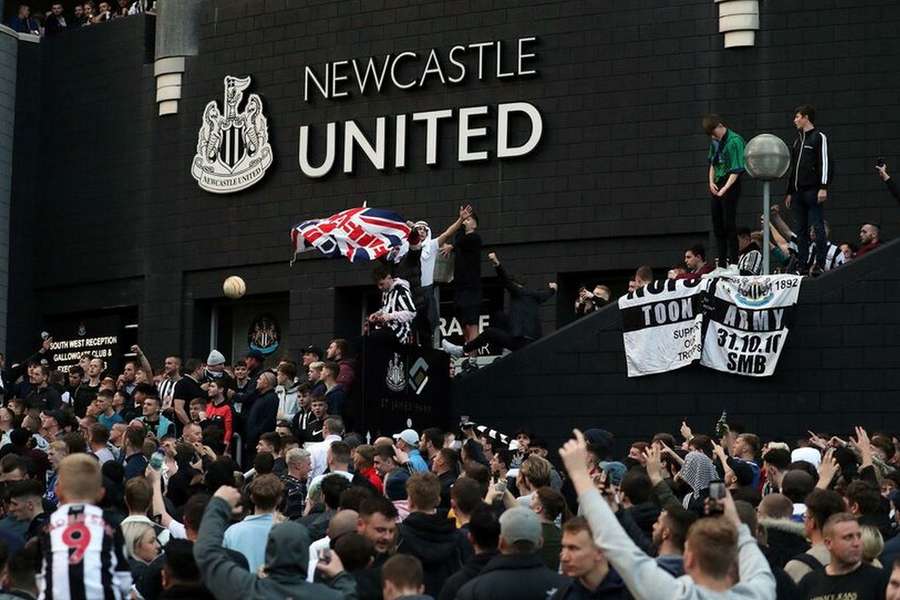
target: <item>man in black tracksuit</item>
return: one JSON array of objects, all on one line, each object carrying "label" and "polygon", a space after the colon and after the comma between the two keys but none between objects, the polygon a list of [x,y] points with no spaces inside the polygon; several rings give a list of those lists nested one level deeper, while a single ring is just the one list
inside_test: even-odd
[{"label": "man in black tracksuit", "polygon": [[798,237],[798,265],[807,265],[810,240],[809,228],[813,227],[816,234],[816,254],[814,264],[810,271],[814,274],[823,272],[826,258],[827,240],[824,224],[824,214],[823,205],[827,198],[827,190],[831,180],[833,170],[827,137],[823,132],[815,128],[815,108],[809,105],[801,105],[796,109],[793,121],[799,133],[792,147],[789,177],[785,200],[785,206],[794,212]]},{"label": "man in black tracksuit", "polygon": [[452,356],[461,356],[465,353],[472,352],[488,343],[512,351],[516,350],[541,337],[542,333],[539,311],[541,305],[552,297],[557,289],[557,283],[549,282],[547,289],[534,290],[527,288],[516,279],[508,275],[495,253],[490,253],[489,258],[496,270],[500,282],[507,290],[510,296],[510,306],[508,315],[497,314],[498,320],[507,322],[504,327],[498,326],[486,327],[482,333],[462,346],[452,344],[445,340],[441,342],[443,349]]}]

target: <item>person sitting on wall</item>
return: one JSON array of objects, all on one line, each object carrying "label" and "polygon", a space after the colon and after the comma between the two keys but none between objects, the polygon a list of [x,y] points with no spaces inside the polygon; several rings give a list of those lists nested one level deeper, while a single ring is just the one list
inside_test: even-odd
[{"label": "person sitting on wall", "polygon": [[510,310],[507,319],[508,329],[497,327],[488,327],[473,340],[462,346],[452,344],[446,340],[442,341],[443,350],[452,356],[461,356],[465,353],[470,353],[487,344],[494,344],[507,350],[514,351],[541,337],[542,333],[539,311],[540,305],[550,299],[557,290],[556,282],[547,283],[548,289],[534,290],[526,288],[522,282],[507,274],[496,254],[492,252],[488,255],[497,272],[499,279],[510,295]]},{"label": "person sitting on wall", "polygon": [[382,305],[380,309],[368,317],[366,325],[367,332],[371,337],[397,341],[404,344],[412,343],[413,331],[412,324],[416,314],[416,310],[408,282],[402,279],[393,277],[383,266],[378,266],[373,273],[373,278],[378,288],[382,293]]}]

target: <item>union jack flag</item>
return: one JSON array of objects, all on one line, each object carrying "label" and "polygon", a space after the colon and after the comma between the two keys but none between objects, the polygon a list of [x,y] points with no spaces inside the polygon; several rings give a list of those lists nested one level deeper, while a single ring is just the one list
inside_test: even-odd
[{"label": "union jack flag", "polygon": [[336,258],[345,257],[351,262],[373,261],[385,256],[397,263],[409,250],[409,237],[411,229],[400,215],[389,211],[363,206],[342,211],[325,219],[316,219],[303,222],[292,229],[291,236],[293,251],[292,264],[298,254],[315,248],[328,257]]}]

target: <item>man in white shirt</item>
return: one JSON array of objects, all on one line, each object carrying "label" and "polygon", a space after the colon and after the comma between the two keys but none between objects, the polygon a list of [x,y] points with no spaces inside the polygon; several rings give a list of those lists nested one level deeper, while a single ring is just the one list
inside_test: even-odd
[{"label": "man in white shirt", "polygon": [[307,580],[311,583],[314,582],[314,577],[317,565],[320,560],[320,556],[321,551],[330,548],[332,540],[336,540],[340,537],[344,535],[356,532],[359,515],[355,510],[339,510],[332,518],[328,526],[326,536],[311,543],[309,549],[309,556]]},{"label": "man in white shirt", "polygon": [[[424,305],[417,308],[417,332],[421,345],[428,346],[426,342],[430,340],[439,321],[438,303],[434,288],[434,272],[437,257],[440,247],[450,239],[462,225],[463,221],[471,214],[472,208],[468,205],[459,209],[459,218],[453,223],[437,238],[432,238],[431,229],[427,222],[421,220],[413,224],[419,236],[421,252],[420,258],[421,274],[420,278]],[[435,347],[440,347],[439,342]]]},{"label": "man in white shirt", "polygon": [[342,419],[338,417],[328,417],[323,424],[323,442],[311,443],[305,447],[310,452],[311,468],[309,476],[313,480],[324,473],[328,465],[328,452],[333,442],[340,441],[344,426]]},{"label": "man in white shirt", "polygon": [[[331,443],[327,451],[327,459],[328,475],[335,474],[340,475],[352,482],[353,475],[350,471],[350,465],[352,460],[350,446],[342,441],[338,440]],[[320,486],[325,474],[321,474],[314,477],[311,481],[308,490],[307,497],[314,495]]]}]

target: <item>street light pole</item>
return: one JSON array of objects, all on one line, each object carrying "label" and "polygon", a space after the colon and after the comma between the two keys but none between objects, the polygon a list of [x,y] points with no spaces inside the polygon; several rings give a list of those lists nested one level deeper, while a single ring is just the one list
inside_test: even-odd
[{"label": "street light pole", "polygon": [[771,182],[767,180],[763,182],[763,275],[770,275],[770,188]]},{"label": "street light pole", "polygon": [[771,181],[783,177],[789,167],[790,161],[790,151],[784,142],[779,138],[771,134],[761,134],[751,139],[745,147],[745,161],[748,173],[753,177],[763,181],[763,261],[762,270],[764,275],[769,275],[771,271],[770,256],[770,193]]}]

